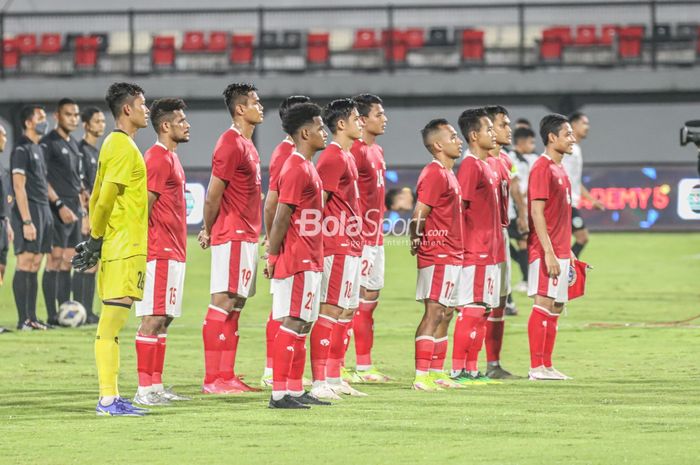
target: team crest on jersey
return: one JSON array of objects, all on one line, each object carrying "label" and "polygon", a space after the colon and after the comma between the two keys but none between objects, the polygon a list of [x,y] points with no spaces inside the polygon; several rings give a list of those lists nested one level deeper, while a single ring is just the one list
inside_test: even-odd
[{"label": "team crest on jersey", "polygon": [[37,160],[39,159],[39,155],[37,153],[33,153],[34,158]]},{"label": "team crest on jersey", "polygon": [[11,204],[13,200],[13,199],[12,195],[7,194],[7,199],[6,199],[8,204]]},{"label": "team crest on jersey", "polygon": [[575,268],[572,264],[569,265],[568,276],[568,286],[571,287],[576,283],[577,279],[577,272]]},{"label": "team crest on jersey", "polygon": [[558,181],[559,185],[563,185],[563,182],[560,178]]},{"label": "team crest on jersey", "polygon": [[68,154],[68,150],[64,147],[61,149],[61,153],[65,155]]}]

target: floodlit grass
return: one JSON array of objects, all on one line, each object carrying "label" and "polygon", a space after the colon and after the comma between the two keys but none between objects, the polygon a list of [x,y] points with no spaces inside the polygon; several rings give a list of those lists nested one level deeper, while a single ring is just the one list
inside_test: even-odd
[{"label": "floodlit grass", "polygon": [[[388,239],[386,284],[376,316],[375,361],[398,381],[383,386],[360,386],[370,397],[346,399],[328,408],[317,407],[309,411],[271,411],[266,408],[269,393],[208,398],[198,393],[204,371],[200,325],[208,302],[209,252],[202,252],[191,238],[185,293],[184,317],[171,325],[164,378],[182,393],[196,397],[194,401],[156,409],[147,418],[95,418],[94,408],[97,397],[93,349],[94,328],[0,335],[0,464],[228,464],[394,463],[555,464],[649,463],[662,464],[700,463],[700,319],[692,326],[658,327],[651,323],[684,319],[700,313],[700,234],[595,234],[583,257],[593,265],[586,297],[570,304],[567,316],[561,319],[555,358],[557,367],[576,379],[566,382],[536,383],[523,380],[450,392],[422,393],[409,390],[413,372],[413,335],[422,310],[415,300],[415,259],[410,256],[405,240]],[[253,383],[258,381],[264,362],[264,325],[271,305],[267,282],[259,275],[259,294],[248,303],[242,316],[237,370]],[[526,328],[530,300],[516,294],[520,316],[508,318],[503,358],[505,367],[520,375],[526,374],[528,363]],[[133,316],[122,334],[122,395],[132,396],[137,385],[133,337],[138,323]],[[17,318],[11,293],[12,269],[8,269],[4,288],[0,289],[0,324],[14,327]],[[588,327],[592,323],[647,323],[633,326]],[[41,295],[39,317],[45,315]]]}]

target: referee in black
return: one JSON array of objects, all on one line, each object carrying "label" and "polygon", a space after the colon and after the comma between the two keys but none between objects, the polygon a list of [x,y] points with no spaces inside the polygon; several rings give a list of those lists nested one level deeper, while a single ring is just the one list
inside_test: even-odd
[{"label": "referee in black", "polygon": [[[99,152],[98,143],[105,131],[106,122],[104,113],[97,107],[88,107],[82,111],[81,116],[84,132],[83,138],[79,143],[79,148],[82,154],[82,177],[85,190],[83,196],[84,205],[88,206],[96,175]],[[84,272],[73,270],[73,297],[85,307],[87,314],[86,324],[97,324],[100,318],[93,313],[93,304],[95,289],[95,279],[97,266]],[[89,229],[89,220],[87,214],[83,218],[84,225],[83,230]],[[83,236],[83,241],[88,239],[89,232]]]},{"label": "referee in black", "polygon": [[[9,175],[5,168],[0,163],[0,286],[4,281],[4,276],[6,267],[9,244],[13,239],[13,230],[10,223],[8,215],[12,199]],[[5,127],[0,124],[0,153],[4,152],[7,141],[7,133]],[[0,334],[10,332],[7,328],[0,326]]]},{"label": "referee in black", "polygon": [[22,136],[18,139],[11,155],[11,167],[12,181],[15,203],[12,209],[11,222],[15,232],[13,244],[17,260],[13,282],[13,291],[18,312],[18,330],[44,330],[50,327],[36,317],[36,304],[38,289],[37,275],[44,254],[51,252],[51,240],[53,221],[49,203],[50,197],[55,201],[55,195],[49,188],[47,181],[47,169],[43,151],[38,142],[48,129],[45,110],[40,105],[29,105],[21,109],[19,119],[23,130]]},{"label": "referee in black", "polygon": [[80,115],[78,105],[74,100],[63,98],[58,102],[55,114],[56,128],[44,137],[41,142],[48,170],[49,189],[54,191],[57,198],[50,203],[53,214],[53,228],[51,244],[51,253],[48,257],[43,277],[42,287],[50,325],[58,325],[57,308],[61,303],[70,300],[72,287],[71,278],[71,260],[75,252],[75,247],[82,239],[82,223],[81,219],[84,214],[84,205],[81,196],[83,189],[81,175],[83,157],[76,140],[70,134],[78,128]]}]

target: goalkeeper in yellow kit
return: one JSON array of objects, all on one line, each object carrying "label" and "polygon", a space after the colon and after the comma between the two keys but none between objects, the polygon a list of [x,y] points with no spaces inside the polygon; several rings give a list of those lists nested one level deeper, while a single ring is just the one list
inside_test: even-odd
[{"label": "goalkeeper in yellow kit", "polygon": [[147,126],[149,113],[142,90],[138,85],[127,83],[114,83],[107,90],[106,101],[115,119],[116,128],[105,140],[100,151],[97,174],[90,203],[90,222],[91,232],[88,240],[77,245],[73,264],[74,268],[81,271],[91,268],[100,260],[97,288],[103,306],[96,334],[95,351],[99,382],[100,397],[96,409],[96,415],[117,416],[143,416],[146,410],[134,406],[127,400],[119,396],[117,381],[119,370],[119,332],[126,322],[133,302],[142,299],[146,269],[148,214],[147,179],[144,160],[133,139],[138,130]]}]

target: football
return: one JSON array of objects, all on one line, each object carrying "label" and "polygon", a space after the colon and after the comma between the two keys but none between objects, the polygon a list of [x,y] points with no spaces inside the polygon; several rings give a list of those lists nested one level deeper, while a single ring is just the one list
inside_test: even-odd
[{"label": "football", "polygon": [[61,327],[77,327],[83,324],[86,320],[86,311],[84,307],[81,303],[70,300],[60,304],[58,315],[58,321]]}]

